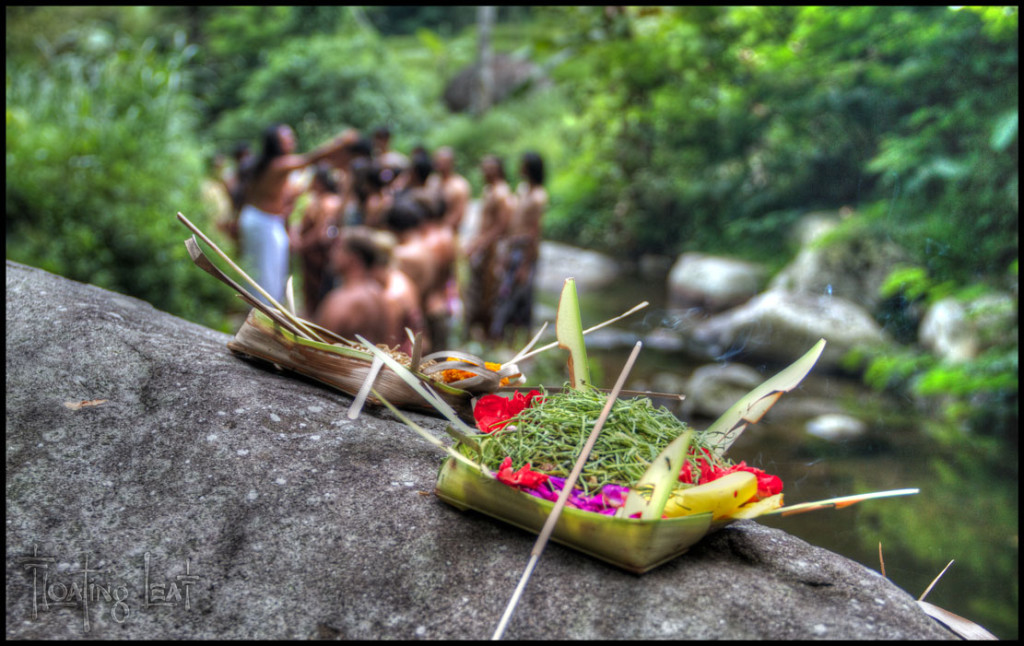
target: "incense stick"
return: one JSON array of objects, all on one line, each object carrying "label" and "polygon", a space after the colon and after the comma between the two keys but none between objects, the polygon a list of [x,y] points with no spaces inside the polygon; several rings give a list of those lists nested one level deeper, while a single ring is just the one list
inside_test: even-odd
[{"label": "incense stick", "polygon": [[[585,335],[602,328],[624,318],[641,309],[648,306],[650,302],[644,301],[624,313],[603,322],[585,330],[581,333]],[[533,350],[533,351],[520,355],[516,357],[517,361],[521,361],[558,346],[558,342],[556,341],[549,344]]]},{"label": "incense stick", "polygon": [[527,565],[492,638],[494,640],[500,640],[530,576],[574,487],[575,483],[618,396],[642,346],[642,342],[637,341],[592,431],[563,487],[561,492],[540,533],[531,552],[531,556]]}]

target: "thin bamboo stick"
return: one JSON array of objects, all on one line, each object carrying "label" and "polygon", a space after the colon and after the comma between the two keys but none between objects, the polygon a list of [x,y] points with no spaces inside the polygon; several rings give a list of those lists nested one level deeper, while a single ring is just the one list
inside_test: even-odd
[{"label": "thin bamboo stick", "polygon": [[299,318],[279,303],[271,296],[254,280],[196,226],[192,223],[179,211],[176,215],[180,221],[211,248],[237,272],[293,324],[311,339],[322,342],[326,342],[322,337],[312,330]]},{"label": "thin bamboo stick", "polygon": [[642,346],[642,342],[637,341],[599,417],[570,474],[531,551],[531,556],[527,565],[492,638],[494,640],[500,640],[520,598],[528,580],[552,532],[602,428],[618,396]]},{"label": "thin bamboo stick", "polygon": [[[583,336],[587,334],[602,328],[612,323],[622,319],[643,308],[648,306],[650,302],[644,301],[626,312],[587,329],[582,332]],[[558,342],[556,341],[516,357],[516,361],[521,361],[558,346]]]}]

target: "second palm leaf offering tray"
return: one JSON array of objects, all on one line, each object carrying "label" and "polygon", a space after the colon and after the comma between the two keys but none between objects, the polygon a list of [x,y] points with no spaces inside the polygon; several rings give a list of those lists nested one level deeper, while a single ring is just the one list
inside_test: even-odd
[{"label": "second palm leaf offering tray", "polygon": [[[221,271],[206,255],[194,237],[184,240],[193,263],[230,287],[253,308],[228,346],[234,354],[271,363],[279,369],[304,375],[355,397],[349,416],[356,416],[365,400],[380,402],[368,392],[371,382],[385,397],[405,408],[435,413],[434,408],[362,345],[295,315],[294,306],[286,307],[273,299],[197,227],[179,212],[178,219],[267,300],[262,301]],[[462,418],[472,420],[472,400],[474,396],[492,392],[520,377],[515,361],[501,365],[488,363],[472,355],[456,351],[442,350],[420,357],[418,338],[414,339],[412,356],[382,345],[380,349],[439,396]]]}]

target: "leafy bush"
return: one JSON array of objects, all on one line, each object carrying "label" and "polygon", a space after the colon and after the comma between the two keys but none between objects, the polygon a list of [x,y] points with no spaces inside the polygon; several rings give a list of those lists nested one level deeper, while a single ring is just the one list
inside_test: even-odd
[{"label": "leafy bush", "polygon": [[168,57],[155,54],[152,39],[140,44],[127,41],[114,42],[108,33],[99,28],[84,33],[83,43],[50,57],[41,70],[10,58],[7,63],[6,248],[7,258],[149,301],[158,308],[209,325],[222,327],[229,294],[191,263],[181,241],[188,235],[174,217],[179,209],[204,226],[199,184],[204,173],[202,151],[194,137],[194,107],[184,90],[185,64],[191,52],[179,39],[179,50]]},{"label": "leafy bush", "polygon": [[[979,338],[982,350],[976,358],[960,362],[943,361],[915,346],[908,346],[902,350],[867,356],[853,353],[847,358],[851,366],[865,364],[864,382],[872,388],[912,394],[919,401],[932,403],[955,431],[936,438],[942,440],[960,442],[965,432],[984,437],[1007,435],[999,439],[1016,442],[1019,397],[1018,392],[1018,338],[1011,330],[1000,329],[990,338]],[[980,285],[957,289],[951,281],[936,282],[923,267],[896,267],[881,288],[882,295],[889,297],[898,295],[913,303],[931,304],[942,298],[953,297],[966,302],[980,296]],[[1016,320],[1015,304],[1012,311],[997,312],[1006,321]],[[986,312],[980,311],[973,314],[983,316]]]},{"label": "leafy bush", "polygon": [[357,31],[351,33],[313,36],[308,38],[290,40],[267,52],[265,65],[253,72],[240,89],[241,107],[225,111],[214,126],[215,137],[225,142],[257,138],[267,125],[277,122],[289,123],[295,129],[303,148],[310,148],[331,136],[344,127],[351,126],[367,132],[379,125],[388,125],[398,135],[415,138],[425,134],[429,123],[428,115],[417,96],[403,80],[401,70],[393,63],[384,44],[372,33]]},{"label": "leafy bush", "polygon": [[622,253],[675,252],[691,249],[770,258],[781,250],[796,212],[845,206],[883,214],[873,225],[911,250],[942,277],[968,283],[981,274],[999,271],[1016,255],[1017,175],[1017,10],[953,11],[946,7],[644,8],[613,12],[595,8],[557,8],[565,24],[576,26],[564,44],[575,52],[557,71],[559,82],[571,88],[575,109],[567,138],[577,152],[559,183],[574,199],[553,216],[557,233],[581,232],[582,239]]}]

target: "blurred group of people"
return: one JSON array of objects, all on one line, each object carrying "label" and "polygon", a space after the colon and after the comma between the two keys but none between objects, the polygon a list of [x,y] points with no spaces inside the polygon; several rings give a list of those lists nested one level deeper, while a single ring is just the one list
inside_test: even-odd
[{"label": "blurred group of people", "polygon": [[[233,151],[232,164],[218,172],[231,204],[231,214],[218,224],[238,244],[243,265],[268,296],[283,305],[291,258],[297,256],[301,270],[302,316],[350,340],[358,336],[409,352],[411,345],[406,329],[423,336],[425,351],[449,349],[456,324],[462,322],[463,338],[485,342],[514,341],[518,332],[531,328],[535,272],[539,257],[540,227],[548,199],[544,186],[544,162],[537,153],[525,153],[520,160],[521,181],[513,191],[500,157],[487,155],[481,162],[484,184],[477,225],[466,241],[459,238],[472,200],[470,183],[455,170],[454,150],[446,146],[431,152],[420,146],[405,155],[390,148],[390,131],[379,127],[370,137],[350,128],[311,152],[297,154],[295,134],[288,125],[276,124],[265,130],[259,155],[242,145]],[[303,193],[307,195],[300,213],[294,213]],[[467,277],[460,287],[459,275]]]}]

